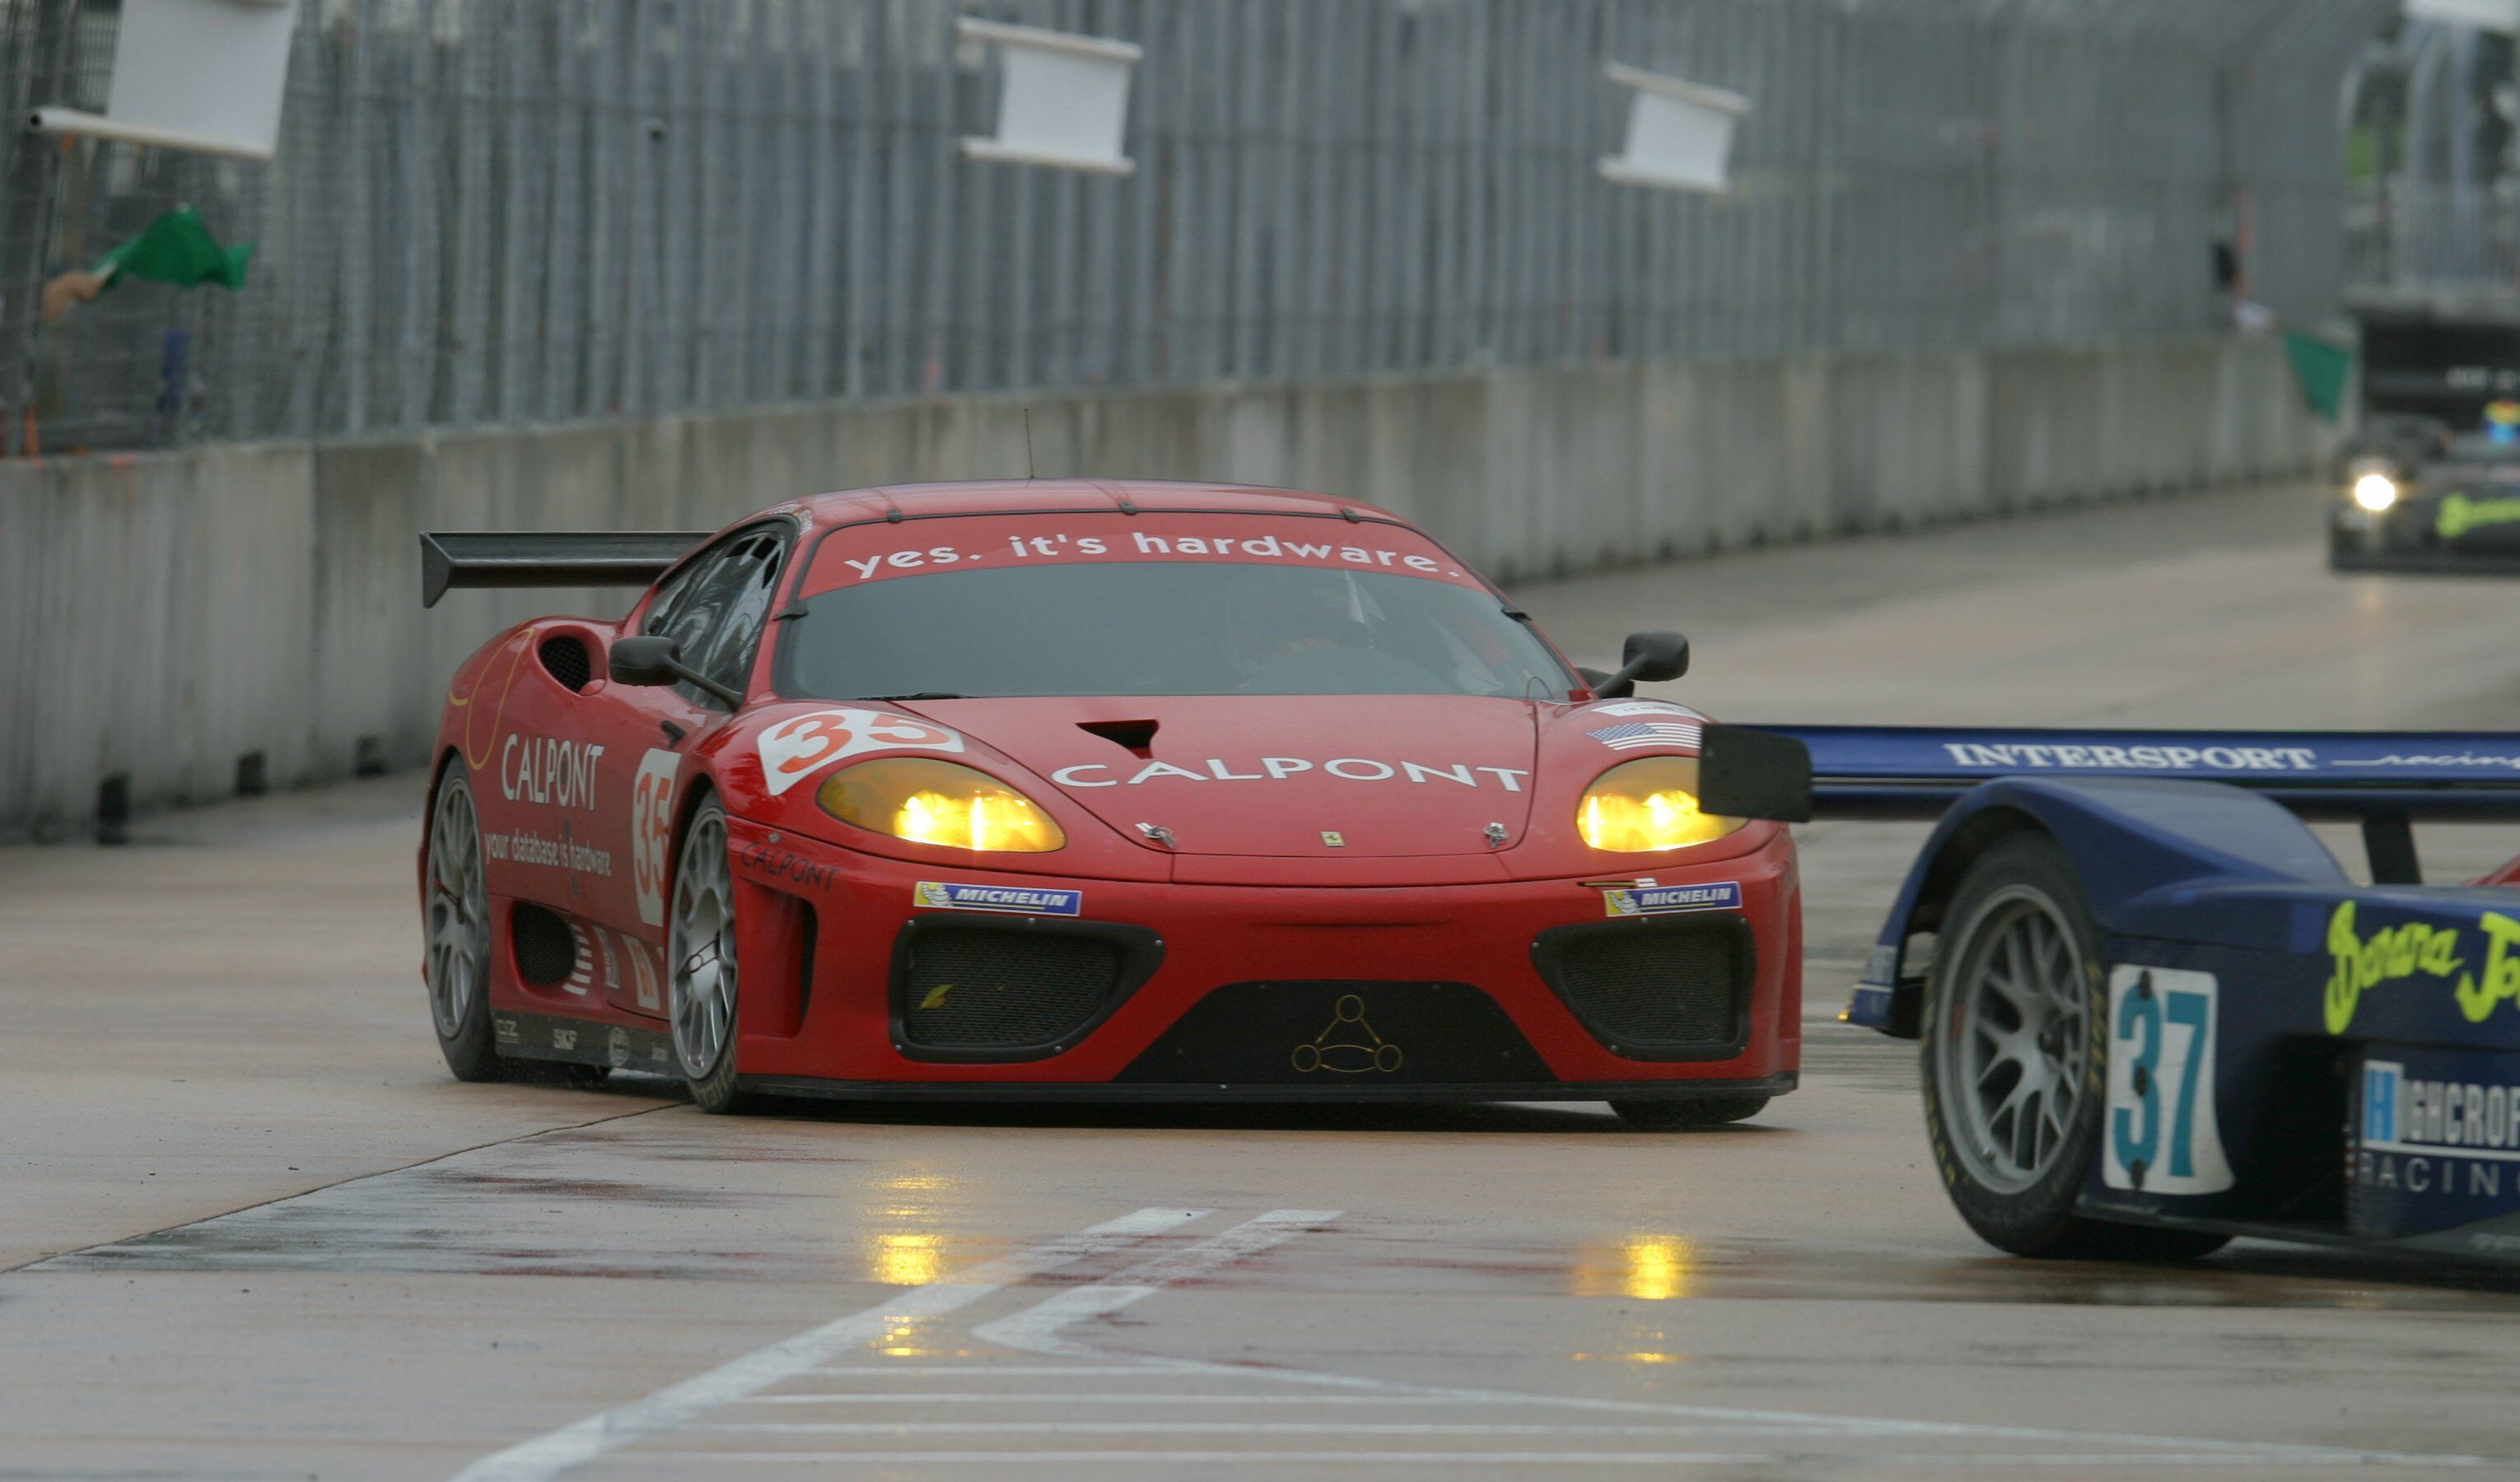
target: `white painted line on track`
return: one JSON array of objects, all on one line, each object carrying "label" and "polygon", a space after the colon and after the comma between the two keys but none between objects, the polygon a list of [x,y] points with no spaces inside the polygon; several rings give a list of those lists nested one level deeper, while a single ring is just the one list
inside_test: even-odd
[{"label": "white painted line on track", "polygon": [[975,1338],[1033,1353],[1110,1360],[1116,1356],[1058,1338],[1058,1330],[1073,1324],[1109,1315],[1149,1296],[1168,1284],[1198,1277],[1227,1264],[1266,1251],[1303,1233],[1333,1222],[1342,1211],[1281,1209],[1267,1212],[1212,1237],[1141,1263],[1105,1280],[1060,1293],[1023,1312],[973,1328]]},{"label": "white painted line on track", "polygon": [[880,1337],[889,1325],[951,1313],[1029,1278],[1169,1232],[1213,1211],[1205,1209],[1148,1208],[974,1267],[948,1279],[907,1288],[882,1303],[782,1341],[633,1402],[485,1458],[457,1473],[454,1482],[543,1482],[624,1444],[684,1423],[698,1415],[811,1370],[845,1352]]},{"label": "white painted line on track", "polygon": [[[1283,1383],[1344,1390],[1369,1402],[1406,1396],[1492,1406],[1549,1406],[1598,1413],[1642,1414],[1830,1440],[2002,1442],[2137,1449],[2011,1456],[1991,1461],[1969,1457],[1909,1459],[1875,1449],[1867,1465],[2048,1466],[2182,1465],[2227,1467],[2384,1466],[2422,1469],[2510,1468],[2509,1459],[2377,1451],[2271,1442],[2233,1441],[1923,1420],[1898,1419],[1571,1396],[1549,1396],[1126,1353],[1098,1347],[1062,1334],[1065,1327],[1118,1311],[1174,1281],[1273,1245],[1335,1217],[1335,1212],[1281,1210],[972,1329],[974,1337],[1022,1352],[1131,1367],[1137,1374]],[[1180,1463],[1242,1460],[1335,1462],[1400,1460],[1398,1453],[1061,1452],[970,1453],[969,1460],[1009,1461],[1166,1460]],[[1507,1455],[1410,1453],[1407,1459],[1432,1462],[1498,1460],[1619,1464],[1774,1464],[1787,1460],[1775,1452],[1739,1457],[1630,1453],[1515,1453]],[[904,1452],[900,1457],[946,1460],[963,1454]],[[895,1457],[893,1453],[830,1453],[872,1461]],[[939,1424],[945,1430],[983,1431],[986,1425]]]},{"label": "white painted line on track", "polygon": [[[803,1393],[747,1396],[739,1403],[757,1405],[940,1404],[982,1403],[1268,1405],[1296,1406],[1492,1406],[1497,1402],[1443,1395],[1364,1395],[1184,1393],[1009,1393],[974,1390],[948,1392]],[[1143,1379],[1149,1376],[1142,1368],[1095,1371]],[[1520,1402],[1526,1406],[1554,1404],[1550,1398],[1534,1396]],[[966,1370],[983,1376],[986,1370]]]},{"label": "white painted line on track", "polygon": [[[1073,1462],[1285,1466],[1299,1464],[1460,1464],[1527,1468],[1533,1465],[1778,1465],[1799,1460],[1824,1465],[1833,1460],[1859,1461],[1866,1470],[1901,1468],[1946,1471],[1977,1468],[2125,1467],[2299,1468],[2306,1464],[2298,1456],[2239,1456],[2219,1452],[2128,1455],[2063,1454],[1867,1455],[1860,1458],[1784,1457],[1773,1452],[1308,1451],[1144,1451],[1140,1450],[971,1451],[891,1451],[719,1452],[683,1451],[622,1456],[614,1460],[689,1466],[693,1462],[943,1464],[1043,1465]],[[2435,1465],[2448,1469],[2507,1468],[2506,1460],[2445,1457],[2390,1463]],[[2357,1465],[2353,1454],[2315,1464]]]},{"label": "white painted line on track", "polygon": [[1545,1436],[1815,1435],[1842,1436],[1842,1427],[1817,1424],[1622,1425],[1494,1422],[1200,1421],[1115,1421],[1049,1420],[1025,1421],[693,1423],[679,1428],[677,1433],[813,1435],[899,1434],[1293,1434]]},{"label": "white painted line on track", "polygon": [[1145,1377],[1145,1366],[1137,1364],[1070,1365],[989,1365],[984,1368],[968,1363],[960,1365],[887,1365],[878,1369],[863,1365],[822,1366],[803,1371],[812,1374],[852,1376],[857,1378],[948,1375],[963,1377],[1044,1376],[1113,1376],[1126,1374]]}]

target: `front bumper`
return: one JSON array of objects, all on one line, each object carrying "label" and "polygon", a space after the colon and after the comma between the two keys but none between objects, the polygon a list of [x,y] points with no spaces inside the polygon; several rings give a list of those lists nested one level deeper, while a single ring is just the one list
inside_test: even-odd
[{"label": "front bumper", "polygon": [[[924,1094],[1033,1099],[1282,1100],[1664,1100],[1712,1095],[1775,1095],[1791,1088],[1799,1064],[1800,909],[1791,844],[1781,830],[1756,851],[1690,868],[1651,867],[1659,885],[1734,884],[1753,954],[1737,1052],[1688,1059],[1611,1048],[1544,978],[1534,955],[1544,933],[1575,924],[1652,931],[1688,917],[1607,918],[1603,892],[1571,878],[1396,887],[1203,885],[950,869],[863,854],[788,833],[770,847],[771,831],[740,820],[729,822],[745,918],[772,924],[745,934],[738,1067],[746,1085],[765,1092],[853,1098]],[[1148,940],[1161,950],[1150,970],[1081,1030],[1017,1058],[950,1056],[904,1042],[895,986],[900,936],[911,921],[988,921],[1019,928],[1024,918],[974,908],[1002,902],[1032,911],[1045,930],[1097,931]],[[1395,1045],[1395,1067],[1293,1053],[1336,1026],[1351,996]],[[1521,1046],[1445,1045],[1447,1024],[1508,1025]],[[1504,1064],[1512,1074],[1485,1076],[1478,1064]],[[777,858],[772,872],[744,862]]]},{"label": "front bumper", "polygon": [[2418,491],[2409,493],[2388,510],[2374,513],[2343,500],[2330,514],[2330,566],[2334,570],[2392,572],[2415,574],[2520,574],[2520,524],[2506,522],[2462,527],[2455,521],[2446,526],[2442,511],[2447,495]]}]

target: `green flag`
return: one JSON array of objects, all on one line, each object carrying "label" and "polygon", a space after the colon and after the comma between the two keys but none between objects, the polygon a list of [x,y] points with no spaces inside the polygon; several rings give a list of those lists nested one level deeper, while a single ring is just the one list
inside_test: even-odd
[{"label": "green flag", "polygon": [[107,252],[94,271],[108,286],[125,275],[186,288],[215,282],[231,289],[242,289],[254,243],[222,248],[194,208],[186,205],[158,216],[138,236]]},{"label": "green flag", "polygon": [[2353,349],[2306,333],[2287,331],[2284,337],[2288,354],[2304,398],[2315,414],[2327,423],[2336,423],[2343,412],[2354,361]]}]

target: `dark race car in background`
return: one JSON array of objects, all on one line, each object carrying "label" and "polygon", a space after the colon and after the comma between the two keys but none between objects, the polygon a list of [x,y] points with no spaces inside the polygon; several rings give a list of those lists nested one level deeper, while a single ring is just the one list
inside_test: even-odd
[{"label": "dark race car in background", "polygon": [[1736,1121],[1794,1085],[1799,1052],[1799,896],[1791,837],[1776,824],[1700,808],[1700,714],[1630,690],[1683,672],[1687,646],[1674,634],[1638,634],[1618,676],[1574,669],[1499,592],[1424,533],[1380,510],[1321,495],[1246,488],[1068,480],[852,491],[791,502],[707,534],[424,536],[426,597],[449,588],[620,581],[649,587],[619,619],[544,617],[501,633],[459,667],[446,697],[421,863],[431,1011],[450,1067],[473,1080],[543,1062],[676,1074],[713,1111],[755,1092],[851,1098],[1600,1100],[1657,1128]]},{"label": "dark race car in background", "polygon": [[[2396,429],[2385,452],[2377,440],[2358,444],[2341,460],[2339,496],[2331,513],[2330,562],[2335,570],[2520,574],[2520,440],[2484,432],[2457,434],[2436,426]],[[2507,414],[2520,422],[2520,402],[2507,403]]]},{"label": "dark race car in background", "polygon": [[2353,426],[2336,458],[2328,530],[2331,567],[2351,571],[2520,573],[2520,306],[2498,298],[2454,298],[2438,295],[2367,295],[2358,300],[2360,389]]},{"label": "dark race car in background", "polygon": [[[1891,912],[1845,1018],[1920,1043],[1925,1116],[1940,1174],[1962,1217],[1990,1242],[2021,1254],[2159,1257],[2201,1254],[2239,1235],[2520,1260],[2520,860],[2466,884],[2419,884],[2412,821],[2520,819],[2520,738],[2508,735],[2141,733],[1778,728],[1809,745],[1822,817],[1940,818]],[[2360,821],[2376,884],[2353,881],[2303,819]]]}]

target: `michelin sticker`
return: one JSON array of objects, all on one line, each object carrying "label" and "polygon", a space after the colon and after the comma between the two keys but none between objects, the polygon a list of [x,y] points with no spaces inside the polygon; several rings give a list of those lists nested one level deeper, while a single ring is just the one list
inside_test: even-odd
[{"label": "michelin sticker", "polygon": [[1081,890],[990,886],[961,883],[921,881],[915,885],[914,905],[920,908],[975,911],[1077,918],[1081,914],[1082,894]]},{"label": "michelin sticker", "polygon": [[766,786],[773,795],[780,795],[809,776],[849,757],[879,750],[917,750],[958,754],[965,749],[964,739],[954,731],[906,714],[850,707],[834,707],[793,716],[763,731],[756,741]]},{"label": "michelin sticker", "polygon": [[2172,1195],[2207,1194],[2228,1190],[2235,1180],[2219,1136],[2215,1085],[2218,981],[2212,973],[2120,965],[2111,971],[2107,1023],[2110,1035],[2103,1130],[2103,1179],[2107,1188]]},{"label": "michelin sticker", "polygon": [[1644,916],[1715,910],[1738,910],[1742,904],[1741,888],[1737,882],[1697,883],[1664,886],[1642,880],[1630,887],[1604,889],[1605,915],[1612,918]]}]

